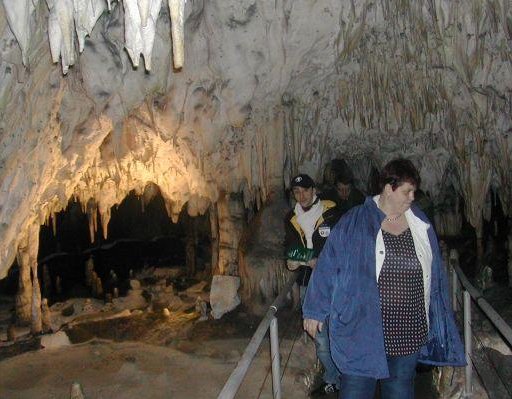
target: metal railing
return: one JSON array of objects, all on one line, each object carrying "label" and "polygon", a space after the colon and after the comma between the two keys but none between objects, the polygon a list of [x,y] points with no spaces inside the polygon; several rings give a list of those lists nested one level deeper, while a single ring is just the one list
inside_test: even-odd
[{"label": "metal railing", "polygon": [[250,341],[236,367],[231,374],[217,398],[220,399],[230,399],[234,398],[259,348],[268,329],[270,328],[271,365],[272,375],[273,399],[281,399],[279,343],[278,336],[278,323],[275,315],[278,310],[282,306],[287,295],[296,280],[296,276],[294,273],[286,283],[278,297],[274,301],[267,311]]},{"label": "metal railing", "polygon": [[497,392],[496,397],[510,397],[511,393],[507,389],[505,385],[501,386],[494,381],[485,381],[484,375],[489,374],[489,372],[478,368],[475,359],[475,354],[473,351],[473,340],[476,336],[472,332],[471,304],[473,300],[495,328],[501,335],[508,345],[512,347],[512,329],[494,309],[483,297],[482,293],[470,283],[468,279],[460,268],[458,252],[452,248],[449,257],[449,265],[451,276],[451,295],[453,308],[454,312],[459,310],[459,298],[461,290],[463,297],[464,333],[464,339],[466,360],[464,398],[471,398],[473,391],[473,366],[476,369],[483,381],[485,387],[492,387],[492,392]]}]

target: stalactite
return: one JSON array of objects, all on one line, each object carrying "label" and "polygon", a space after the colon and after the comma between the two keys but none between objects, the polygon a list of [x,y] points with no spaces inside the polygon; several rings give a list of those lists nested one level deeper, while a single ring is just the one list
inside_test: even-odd
[{"label": "stalactite", "polygon": [[108,225],[110,221],[111,217],[111,211],[110,207],[108,207],[102,211],[100,215],[102,227],[103,237],[105,240],[108,239]]},{"label": "stalactite", "polygon": [[54,236],[58,235],[57,234],[57,220],[56,215],[55,213],[51,213],[52,227],[52,231]]},{"label": "stalactite", "polygon": [[219,261],[219,226],[217,205],[216,203],[212,203],[209,209],[210,230],[211,236],[211,265],[212,275],[220,274]]},{"label": "stalactite", "polygon": [[50,44],[50,48],[53,62],[56,63],[61,59],[62,68],[63,74],[67,74],[69,67],[75,63],[75,50],[74,39],[73,0],[46,0],[50,12],[48,20],[48,33]]},{"label": "stalactite", "polygon": [[483,241],[483,210],[491,181],[491,160],[489,152],[481,131],[477,128],[473,130],[466,125],[463,132],[457,125],[452,132],[452,143],[455,149],[456,161],[456,166],[460,184],[459,188],[464,199],[465,209],[465,213],[470,223],[475,229],[477,240],[477,257],[478,267],[482,266],[484,250]]},{"label": "stalactite", "polygon": [[94,199],[90,199],[87,202],[86,210],[88,218],[90,239],[91,243],[95,243],[95,237],[97,230],[98,225],[97,222],[97,205]]},{"label": "stalactite", "polygon": [[107,6],[104,0],[73,0],[75,27],[79,44],[79,53],[83,52],[85,43],[85,37],[91,33],[98,19],[106,9]]},{"label": "stalactite", "polygon": [[[67,74],[69,67],[75,64],[74,33],[76,29],[80,52],[84,51],[85,37],[91,33],[97,21],[107,8],[111,12],[113,0],[46,0],[49,11],[48,24],[48,37],[50,44],[52,59],[55,64],[61,60],[63,74]],[[125,11],[125,34],[126,48],[134,66],[138,66],[140,54],[143,54],[146,69],[151,71],[151,57],[155,35],[156,24],[162,5],[162,0],[122,0]],[[30,48],[30,30],[32,25],[30,21],[38,1],[30,0],[4,0],[8,23],[16,38],[22,51],[23,63],[28,67],[28,56]],[[186,0],[167,0],[170,14],[172,32],[173,60],[176,69],[182,68],[184,63],[184,17]]]},{"label": "stalactite", "polygon": [[30,22],[31,16],[37,3],[32,0],[3,0],[3,3],[9,25],[18,42],[22,52],[23,64],[27,67],[29,64],[29,58],[28,60],[30,41],[31,37],[30,32],[32,24]]},{"label": "stalactite", "polygon": [[173,60],[174,68],[179,69],[183,67],[184,61],[184,11],[186,0],[168,0],[168,4],[170,13],[172,34],[173,56]]},{"label": "stalactite", "polygon": [[156,25],[161,6],[162,0],[146,0],[142,1],[132,0],[123,0],[125,12],[125,38],[127,51],[134,66],[137,67],[139,63],[140,54],[143,54],[145,66],[146,70],[151,70],[151,57],[154,41]]}]

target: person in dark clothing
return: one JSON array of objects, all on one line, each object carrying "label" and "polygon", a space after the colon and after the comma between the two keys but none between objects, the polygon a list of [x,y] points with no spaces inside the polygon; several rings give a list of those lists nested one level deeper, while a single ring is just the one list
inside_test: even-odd
[{"label": "person in dark clothing", "polygon": [[[285,244],[287,255],[287,267],[291,270],[298,270],[298,276],[297,283],[299,287],[301,302],[305,295],[306,287],[319,255],[329,235],[331,230],[339,219],[339,214],[333,201],[323,200],[317,197],[314,181],[308,175],[302,174],[292,179],[291,186],[292,193],[296,203],[294,209],[289,212],[285,220]],[[328,337],[326,328],[322,334],[317,334],[315,338],[315,344],[317,351],[317,355],[324,367],[323,383],[312,392],[312,396],[319,396],[338,391],[339,373],[331,358]]]},{"label": "person in dark clothing", "polygon": [[343,172],[336,175],[334,187],[328,190],[323,193],[319,194],[320,198],[326,200],[330,200],[336,203],[340,215],[344,214],[353,207],[364,203],[365,197],[353,184],[353,177],[351,171],[347,169]]}]

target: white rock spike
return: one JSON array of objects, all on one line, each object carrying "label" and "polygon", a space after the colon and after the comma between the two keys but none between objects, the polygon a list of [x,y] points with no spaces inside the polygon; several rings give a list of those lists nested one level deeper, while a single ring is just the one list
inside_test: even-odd
[{"label": "white rock spike", "polygon": [[37,0],[3,0],[4,7],[8,23],[11,30],[16,38],[21,49],[23,63],[26,67],[28,64],[28,52],[30,40],[30,18],[37,4]]},{"label": "white rock spike", "polygon": [[168,0],[168,4],[170,13],[171,23],[172,40],[173,52],[173,63],[175,68],[178,69],[182,68],[184,63],[184,11],[186,0]]},{"label": "white rock spike", "polygon": [[145,67],[147,71],[151,70],[151,58],[155,35],[156,29],[156,25],[161,7],[162,0],[152,0],[150,9],[150,13],[145,26],[144,27],[144,23],[141,28],[141,32],[143,40],[143,44],[144,48],[142,53],[144,57]]},{"label": "white rock spike", "polygon": [[146,25],[143,27],[139,6],[141,1],[133,0],[124,0],[125,18],[125,46],[134,66],[137,67],[139,63],[140,53],[144,54],[145,68],[149,71],[151,68],[151,55],[155,36],[156,24],[161,7],[162,0],[148,0],[149,9],[149,13],[146,19]]},{"label": "white rock spike", "polygon": [[141,27],[141,20],[137,0],[124,0],[123,2],[125,13],[125,46],[134,66],[138,67],[140,55],[143,49],[143,45],[140,25]]},{"label": "white rock spike", "polygon": [[75,60],[74,37],[73,0],[46,0],[48,7],[50,11],[48,23],[48,30],[50,45],[53,63],[58,62],[60,55],[63,74],[67,73],[69,66],[74,64]]},{"label": "white rock spike", "polygon": [[147,26],[147,22],[150,10],[151,2],[152,4],[151,0],[138,0],[138,5],[142,28]]},{"label": "white rock spike", "polygon": [[98,19],[105,10],[107,6],[104,0],[73,0],[75,29],[77,34],[79,45],[79,53],[84,50],[85,37],[90,34]]}]

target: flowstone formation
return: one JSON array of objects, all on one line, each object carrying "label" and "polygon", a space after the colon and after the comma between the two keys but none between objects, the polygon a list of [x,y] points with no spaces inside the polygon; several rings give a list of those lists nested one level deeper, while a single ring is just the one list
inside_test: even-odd
[{"label": "flowstone formation", "polygon": [[[324,167],[332,158],[345,158],[361,183],[391,158],[400,155],[409,157],[420,167],[425,189],[438,207],[439,232],[455,233],[461,219],[458,197],[463,197],[465,214],[476,230],[481,249],[483,217],[488,215],[490,190],[498,193],[505,215],[511,214],[511,71],[512,15],[508,1],[388,0],[380,2],[325,0],[229,0],[221,1],[81,0],[4,0],[0,13],[0,191],[0,277],[4,277],[17,254],[37,254],[37,239],[28,240],[26,251],[24,237],[65,207],[71,197],[77,198],[88,213],[92,232],[100,226],[106,236],[111,207],[119,203],[132,189],[143,196],[149,183],[159,187],[170,215],[175,221],[184,205],[192,216],[210,210],[213,241],[218,245],[212,267],[219,274],[235,274],[240,228],[227,235],[228,228],[243,222],[243,210],[257,210],[273,192],[281,190],[298,170],[320,179]],[[32,293],[30,271],[22,271],[27,293]],[[32,267],[35,258],[30,257],[24,268]],[[145,62],[137,67],[141,53]]]}]

